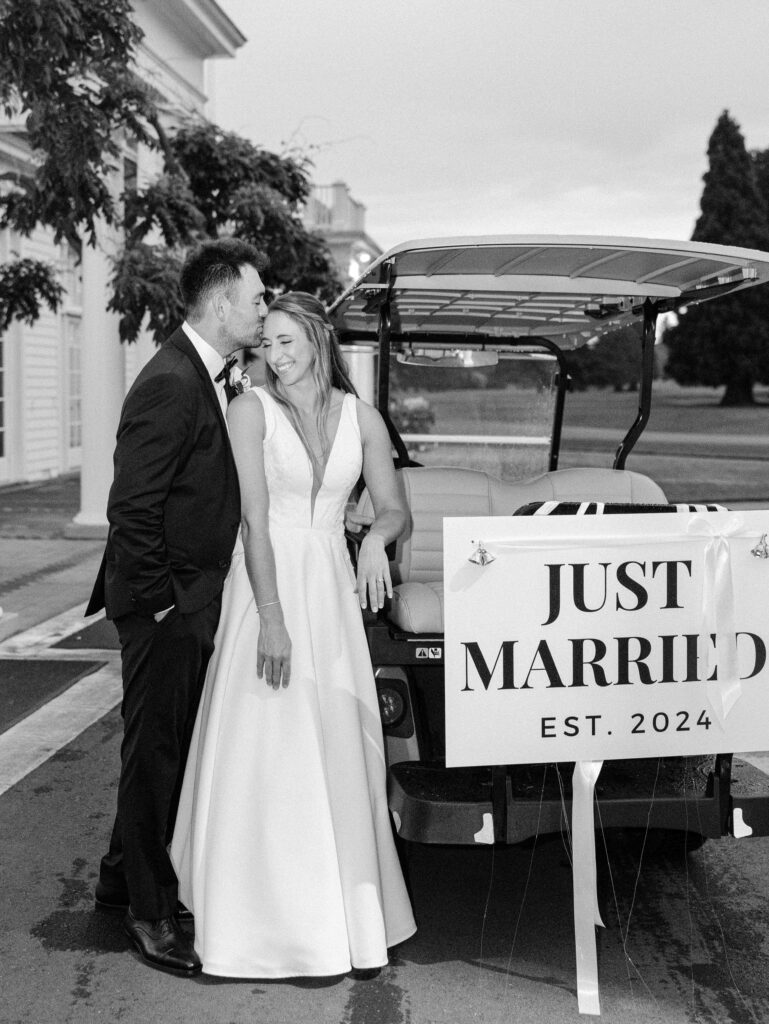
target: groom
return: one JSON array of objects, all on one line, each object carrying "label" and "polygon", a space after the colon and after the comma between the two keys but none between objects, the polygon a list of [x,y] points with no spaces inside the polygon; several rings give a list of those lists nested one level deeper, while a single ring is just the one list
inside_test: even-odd
[{"label": "groom", "polygon": [[116,626],[121,646],[124,732],[116,818],[108,853],[102,859],[95,903],[99,909],[127,910],[123,926],[143,959],[155,968],[188,977],[199,972],[201,965],[191,941],[178,923],[177,881],[166,850],[172,832],[185,761],[220,612],[222,590],[239,524],[241,498],[226,426],[225,357],[239,349],[258,346],[266,309],[260,272],[266,261],[252,245],[232,237],[205,243],[186,259],[179,280],[187,318],[141,371],[125,399],[119,423],[107,513],[110,525],[104,559],[86,613],[91,615],[103,607]]}]

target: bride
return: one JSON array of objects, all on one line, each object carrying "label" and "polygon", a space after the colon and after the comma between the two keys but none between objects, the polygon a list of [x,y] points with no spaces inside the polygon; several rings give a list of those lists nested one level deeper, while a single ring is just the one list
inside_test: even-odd
[{"label": "bride", "polygon": [[[225,586],[221,620],[192,741],[171,849],[181,899],[195,914],[195,946],[207,974],[232,977],[273,978],[343,974],[354,968],[371,972],[387,963],[387,949],[414,934],[415,924],[394,845],[387,806],[383,741],[373,674],[360,609],[378,610],[392,590],[385,547],[403,531],[408,517],[396,482],[388,434],[380,413],[356,397],[323,304],[305,292],[282,294],[270,307],[263,329],[267,386],[248,390],[232,402],[227,419],[241,487],[242,533]],[[362,471],[374,505],[375,519],[361,546],[356,577],[347,552],[343,530],[344,506]]]}]

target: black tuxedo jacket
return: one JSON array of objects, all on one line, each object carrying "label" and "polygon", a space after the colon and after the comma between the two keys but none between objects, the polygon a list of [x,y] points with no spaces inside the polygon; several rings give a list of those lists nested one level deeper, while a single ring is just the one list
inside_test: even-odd
[{"label": "black tuxedo jacket", "polygon": [[107,513],[110,525],[104,558],[85,614],[92,614],[105,606],[108,619],[131,612],[151,614],[174,605],[184,614],[203,609],[221,591],[238,530],[240,514],[240,497],[236,469],[220,404],[208,371],[185,333],[179,328],[142,369],[126,397],[121,413],[114,456],[114,479],[110,490]]}]

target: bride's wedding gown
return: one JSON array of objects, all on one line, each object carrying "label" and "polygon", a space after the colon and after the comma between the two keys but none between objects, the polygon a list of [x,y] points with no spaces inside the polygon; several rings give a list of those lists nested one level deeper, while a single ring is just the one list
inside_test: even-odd
[{"label": "bride's wedding gown", "polygon": [[293,651],[289,687],[275,691],[256,675],[259,621],[239,542],[224,589],[222,614],[189,755],[170,854],[179,878],[179,897],[195,914],[195,945],[206,973],[230,977],[266,978],[337,974],[387,963],[387,949],[409,937],[416,929],[392,837],[387,805],[383,743],[372,670],[343,532],[344,506],[361,470],[362,452],[355,397],[347,394],[322,482],[313,502],[313,473],[307,453],[283,409],[261,388],[239,400],[262,401],[266,420],[264,459],[270,499],[270,534],[275,554],[279,594]]}]

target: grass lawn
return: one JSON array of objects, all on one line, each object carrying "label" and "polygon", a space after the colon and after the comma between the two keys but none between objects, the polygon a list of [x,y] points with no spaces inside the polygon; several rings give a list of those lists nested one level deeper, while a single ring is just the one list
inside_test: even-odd
[{"label": "grass lawn", "polygon": [[[671,501],[758,501],[769,506],[769,388],[756,388],[756,405],[746,408],[720,407],[721,389],[683,388],[669,381],[656,381],[654,389],[650,421],[637,446],[628,459],[627,468],[655,478]],[[431,434],[547,434],[546,412],[534,392],[510,388],[431,392],[427,396],[436,418]],[[595,389],[567,394],[559,467],[588,466],[611,466],[617,446],[636,417],[639,394]],[[513,479],[542,472],[546,464],[528,465],[527,460],[542,461],[543,455],[535,448],[515,449],[505,464],[502,450],[464,449],[460,446],[431,450],[429,444],[417,457],[426,464],[474,465],[496,476]],[[595,437],[579,432],[585,428],[600,428],[607,433]],[[702,440],[703,435],[722,439],[712,450]],[[649,435],[656,433],[682,435],[654,442]],[[761,441],[766,438],[766,458],[762,456]],[[688,445],[686,435],[699,435]],[[740,443],[740,439],[752,438],[752,444]]]},{"label": "grass lawn", "polygon": [[[436,418],[430,433],[463,434],[506,433],[548,434],[552,414],[549,399],[542,399],[534,390],[488,388],[438,391],[424,393]],[[646,431],[706,434],[718,436],[750,435],[769,438],[769,388],[756,388],[756,404],[751,407],[723,407],[719,405],[722,389],[683,388],[669,381],[658,381],[654,386],[650,419]],[[569,429],[590,427],[612,430],[623,436],[635,419],[640,398],[636,392],[615,392],[609,389],[590,389],[567,393],[564,417],[564,434],[568,438]]]},{"label": "grass lawn", "polygon": [[[646,429],[652,431],[694,433],[712,433],[718,435],[765,435],[769,442],[769,388],[755,388],[756,403],[753,407],[725,408],[719,405],[723,389],[697,388],[683,388],[669,381],[656,381],[653,390],[651,416]],[[616,428],[624,432],[634,419],[638,406],[638,395],[634,393],[616,393],[607,389],[581,391],[567,394],[564,426]]]}]

